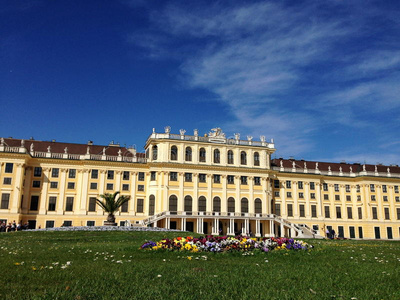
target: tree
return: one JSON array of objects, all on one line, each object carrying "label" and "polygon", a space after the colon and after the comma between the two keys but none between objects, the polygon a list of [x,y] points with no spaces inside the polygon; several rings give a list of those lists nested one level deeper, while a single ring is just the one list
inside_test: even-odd
[{"label": "tree", "polygon": [[130,200],[130,196],[117,196],[121,193],[118,191],[113,194],[107,193],[100,195],[100,197],[104,200],[96,199],[97,206],[98,204],[104,211],[104,212],[108,213],[107,222],[108,224],[113,223],[114,226],[115,224],[115,216],[114,214],[122,205]]}]

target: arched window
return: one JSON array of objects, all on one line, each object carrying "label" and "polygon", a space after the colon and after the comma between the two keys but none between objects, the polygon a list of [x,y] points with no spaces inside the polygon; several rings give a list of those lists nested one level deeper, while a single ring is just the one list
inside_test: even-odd
[{"label": "arched window", "polygon": [[175,195],[171,195],[169,198],[169,211],[176,214],[177,210],[177,204],[178,200],[176,196]]},{"label": "arched window", "polygon": [[257,198],[255,200],[255,213],[260,214],[262,213],[262,203],[261,199]]},{"label": "arched window", "polygon": [[228,200],[228,207],[227,211],[230,212],[234,213],[235,211],[235,199],[233,197],[229,197]]},{"label": "arched window", "polygon": [[241,213],[248,213],[248,199],[246,198],[242,198],[241,201]]},{"label": "arched window", "polygon": [[199,153],[199,161],[202,162],[206,162],[206,150],[204,148],[200,148]]},{"label": "arched window", "polygon": [[213,212],[221,212],[221,199],[218,197],[214,197],[213,202]]},{"label": "arched window", "polygon": [[154,195],[150,195],[149,200],[149,215],[154,215],[155,211],[155,197]]},{"label": "arched window", "polygon": [[188,213],[188,212],[191,213],[192,211],[192,197],[188,195],[186,197],[185,195],[184,202],[184,211]]},{"label": "arched window", "polygon": [[241,151],[240,155],[241,159],[241,163],[242,165],[246,165],[247,163],[247,155],[245,151]]},{"label": "arched window", "polygon": [[234,154],[232,150],[229,150],[228,153],[228,164],[234,164]]},{"label": "arched window", "polygon": [[214,152],[214,163],[220,163],[220,151],[217,149],[215,149]]},{"label": "arched window", "polygon": [[171,149],[171,155],[170,153],[171,160],[172,160],[176,161],[178,158],[178,150],[176,146],[172,146]]},{"label": "arched window", "polygon": [[186,147],[185,154],[185,161],[192,161],[192,148],[190,147]]},{"label": "arched window", "polygon": [[157,160],[158,156],[158,148],[155,144],[152,149],[152,158],[153,160]]},{"label": "arched window", "polygon": [[254,166],[260,166],[260,157],[258,152],[255,152],[254,155]]},{"label": "arched window", "polygon": [[201,212],[205,212],[206,210],[206,198],[204,196],[200,196],[198,200],[198,211]]}]

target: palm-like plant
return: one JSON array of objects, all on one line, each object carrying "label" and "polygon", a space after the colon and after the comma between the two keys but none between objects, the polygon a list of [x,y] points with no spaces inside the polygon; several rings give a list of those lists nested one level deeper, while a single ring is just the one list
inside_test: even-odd
[{"label": "palm-like plant", "polygon": [[107,221],[111,223],[115,223],[115,216],[114,214],[122,205],[130,200],[130,196],[117,196],[121,193],[118,191],[113,194],[107,193],[100,195],[100,197],[104,200],[96,199],[97,206],[98,204],[104,211],[104,212],[108,213]]}]

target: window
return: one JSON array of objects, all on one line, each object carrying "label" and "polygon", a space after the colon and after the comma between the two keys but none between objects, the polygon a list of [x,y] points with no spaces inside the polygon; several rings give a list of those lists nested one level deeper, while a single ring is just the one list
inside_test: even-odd
[{"label": "window", "polygon": [[315,183],[314,182],[310,182],[310,190],[315,190]]},{"label": "window", "polygon": [[286,188],[291,188],[291,181],[286,181]]},{"label": "window", "polygon": [[274,188],[280,188],[280,185],[279,180],[274,180]]},{"label": "window", "polygon": [[3,184],[7,185],[11,185],[12,179],[11,177],[5,177],[3,180]]},{"label": "window", "polygon": [[67,189],[74,189],[75,187],[75,183],[73,182],[68,182],[67,187]]},{"label": "window", "polygon": [[323,191],[328,191],[328,184],[327,183],[323,183]]},{"label": "window", "polygon": [[358,219],[360,219],[361,221],[362,217],[362,208],[360,207],[358,207]]},{"label": "window", "polygon": [[293,205],[291,204],[287,204],[287,213],[288,217],[293,217]]},{"label": "window", "polygon": [[93,182],[91,182],[90,185],[90,189],[97,189],[97,183]]},{"label": "window", "polygon": [[87,226],[92,227],[90,226],[95,226],[95,221],[87,221]]},{"label": "window", "polygon": [[39,200],[39,196],[31,196],[30,210],[33,211],[37,211],[38,209]]},{"label": "window", "polygon": [[279,191],[275,191],[274,194],[275,197],[280,197],[280,195]]},{"label": "window", "polygon": [[66,204],[65,211],[73,211],[74,197],[66,197]]},{"label": "window", "polygon": [[198,200],[198,211],[201,212],[205,212],[206,210],[206,198],[204,196],[200,196]]},{"label": "window", "polygon": [[248,213],[248,199],[246,198],[242,198],[241,201],[241,213]]},{"label": "window", "polygon": [[400,202],[400,197],[398,196],[396,196],[395,199],[396,202]]},{"label": "window", "polygon": [[341,207],[337,206],[336,209],[336,218],[338,219],[342,218],[341,213]]},{"label": "window", "polygon": [[177,197],[175,195],[171,195],[169,198],[169,211],[172,212],[177,212],[178,208],[178,202],[177,204],[178,200]]},{"label": "window", "polygon": [[139,172],[138,175],[138,181],[144,181],[145,175],[145,173],[143,172]]},{"label": "window", "polygon": [[176,161],[178,158],[178,150],[176,146],[172,146],[171,148],[170,157],[171,160]]},{"label": "window", "polygon": [[300,217],[305,217],[305,205],[301,204],[299,205]]},{"label": "window", "polygon": [[255,200],[255,213],[257,214],[261,214],[262,212],[262,203],[261,199],[257,198]]},{"label": "window", "polygon": [[53,168],[52,171],[52,175],[50,175],[54,178],[58,178],[59,176],[59,168]]},{"label": "window", "polygon": [[371,192],[375,192],[375,188],[374,184],[371,184],[370,186],[370,190]]},{"label": "window", "polygon": [[98,177],[98,170],[94,169],[92,170],[91,171],[91,178],[93,179],[97,179]]},{"label": "window", "polygon": [[220,183],[220,175],[213,175],[214,181],[214,183]]},{"label": "window", "polygon": [[360,185],[356,185],[356,192],[359,193],[360,191]]},{"label": "window", "polygon": [[114,178],[114,171],[110,170],[108,170],[107,173],[107,179],[109,180],[113,180]]},{"label": "window", "polygon": [[347,215],[348,219],[353,219],[352,211],[352,207],[347,207]]},{"label": "window", "polygon": [[5,167],[5,171],[3,172],[8,173],[13,173],[13,163],[6,163]]},{"label": "window", "polygon": [[299,192],[299,198],[302,199],[304,198],[304,193],[303,192]]},{"label": "window", "polygon": [[299,189],[303,189],[303,182],[302,181],[298,181],[298,187]]},{"label": "window", "polygon": [[71,178],[76,178],[76,169],[69,169],[69,173],[68,177]]},{"label": "window", "polygon": [[64,221],[63,224],[64,227],[68,227],[72,226],[72,221],[68,220],[66,221]]},{"label": "window", "polygon": [[40,183],[42,182],[38,181],[33,181],[32,187],[35,188],[40,188]]},{"label": "window", "polygon": [[199,153],[199,161],[202,162],[206,162],[206,150],[204,148],[200,148]]},{"label": "window", "polygon": [[123,174],[123,180],[129,180],[130,178],[130,172],[128,171],[124,171]]},{"label": "window", "polygon": [[339,192],[339,185],[338,184],[334,184],[334,190],[335,192]]},{"label": "window", "polygon": [[350,239],[351,238],[355,238],[355,227],[353,226],[349,226]]},{"label": "window", "polygon": [[185,161],[192,161],[192,148],[190,147],[186,147],[185,152]]},{"label": "window", "polygon": [[127,191],[129,191],[129,184],[123,184],[122,186],[122,190]]},{"label": "window", "polygon": [[388,196],[384,195],[386,196],[383,196],[383,200],[384,202],[388,202]]},{"label": "window", "polygon": [[247,163],[247,156],[246,152],[242,151],[241,151],[240,155],[241,159],[241,165],[246,165]]},{"label": "window", "polygon": [[50,182],[50,188],[55,189],[59,188],[58,187],[58,182]]},{"label": "window", "polygon": [[47,220],[46,223],[45,228],[54,228],[54,224],[55,224],[54,220]]},{"label": "window", "polygon": [[178,175],[177,172],[170,172],[170,181],[177,181],[177,179]]},{"label": "window", "polygon": [[257,186],[261,185],[261,178],[259,177],[254,177],[254,185],[258,185]]},{"label": "window", "polygon": [[232,150],[229,150],[228,153],[228,164],[234,164],[234,154]]},{"label": "window", "polygon": [[346,201],[351,201],[351,196],[350,195],[346,195]]},{"label": "window", "polygon": [[34,170],[34,177],[41,177],[42,175],[42,168],[40,167],[35,167]]},{"label": "window", "polygon": [[374,220],[378,219],[377,214],[377,207],[372,207],[372,211],[373,219],[376,219]]},{"label": "window", "polygon": [[54,196],[50,196],[49,198],[48,211],[55,211],[56,209],[56,199],[58,199]]},{"label": "window", "polygon": [[275,203],[275,214],[279,216],[281,216],[281,212],[280,205],[279,203]]},{"label": "window", "polygon": [[234,184],[234,176],[232,175],[228,175],[227,178],[227,183],[230,184]]},{"label": "window", "polygon": [[287,198],[292,198],[292,193],[291,192],[287,192]]},{"label": "window", "polygon": [[153,160],[157,160],[158,158],[158,148],[155,144],[152,148],[152,158]]},{"label": "window", "polygon": [[96,198],[94,197],[90,197],[89,200],[89,204],[88,211],[91,212],[95,212],[96,210]]},{"label": "window", "polygon": [[213,202],[213,212],[221,212],[221,199],[218,197],[214,197]]},{"label": "window", "polygon": [[214,152],[214,163],[220,163],[220,151],[217,149],[215,149]]},{"label": "window", "polygon": [[144,199],[139,198],[138,200],[137,198],[137,213],[143,213],[144,211]]},{"label": "window", "polygon": [[330,218],[330,207],[329,206],[325,206],[324,208],[325,214],[325,218]]},{"label": "window", "polygon": [[199,182],[206,182],[206,174],[199,174]]},{"label": "window", "polygon": [[328,194],[324,194],[324,200],[329,200],[329,195]]},{"label": "window", "polygon": [[260,166],[260,157],[258,152],[255,152],[254,155],[254,166]]},{"label": "window", "polygon": [[2,195],[0,209],[8,209],[9,205],[10,194],[6,193],[3,193]]},{"label": "window", "polygon": [[243,176],[239,177],[241,178],[241,184],[243,185],[247,185],[247,176]]},{"label": "window", "polygon": [[376,201],[376,196],[375,195],[371,195],[371,201]]},{"label": "window", "polygon": [[310,193],[310,197],[311,199],[315,199],[315,193]]},{"label": "window", "polygon": [[121,212],[128,212],[128,205],[129,201],[127,202],[125,202],[121,207]]},{"label": "window", "polygon": [[345,191],[349,193],[350,191],[350,185],[345,185]]},{"label": "window", "polygon": [[387,186],[386,185],[382,185],[382,192],[385,193],[387,192]]},{"label": "window", "polygon": [[138,191],[144,191],[144,185],[138,185]]},{"label": "window", "polygon": [[228,208],[227,206],[227,211],[233,213],[235,212],[235,199],[231,197],[229,197],[227,202]]},{"label": "window", "polygon": [[316,218],[317,216],[317,206],[315,205],[311,205],[311,217]]},{"label": "window", "polygon": [[400,208],[396,208],[397,218],[397,220],[400,220]]},{"label": "window", "polygon": [[399,193],[399,188],[397,185],[395,187],[394,185],[394,189],[395,193]]},{"label": "window", "polygon": [[335,195],[335,201],[340,201],[340,195]]},{"label": "window", "polygon": [[107,183],[106,185],[106,189],[109,190],[113,190],[113,184],[111,183]]},{"label": "window", "polygon": [[150,174],[150,179],[151,181],[155,181],[156,179],[156,172],[154,171],[153,170]]},{"label": "window", "polygon": [[357,195],[357,201],[361,201],[361,195]]},{"label": "window", "polygon": [[185,173],[185,181],[188,182],[192,182],[192,173]]},{"label": "window", "polygon": [[384,208],[385,220],[390,220],[389,208],[387,207]]},{"label": "window", "polygon": [[184,211],[187,213],[191,213],[192,211],[192,197],[188,195],[186,197],[185,195],[184,202]]}]

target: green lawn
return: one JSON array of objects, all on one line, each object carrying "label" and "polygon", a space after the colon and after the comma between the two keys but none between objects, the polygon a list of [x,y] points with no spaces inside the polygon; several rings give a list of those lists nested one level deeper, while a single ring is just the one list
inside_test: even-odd
[{"label": "green lawn", "polygon": [[0,234],[0,269],[2,273],[2,282],[0,286],[0,299],[262,299],[400,299],[400,242],[368,241],[327,241],[313,240],[307,241],[316,247],[310,251],[277,251],[244,256],[240,253],[226,253],[212,254],[208,253],[162,252],[139,250],[140,244],[149,239],[156,241],[166,237],[177,237],[179,233],[139,232],[18,232]]}]

